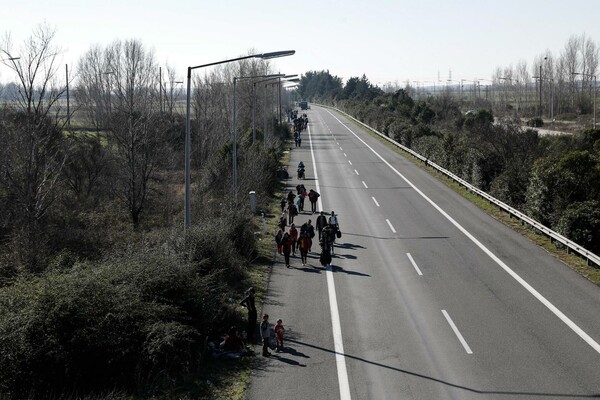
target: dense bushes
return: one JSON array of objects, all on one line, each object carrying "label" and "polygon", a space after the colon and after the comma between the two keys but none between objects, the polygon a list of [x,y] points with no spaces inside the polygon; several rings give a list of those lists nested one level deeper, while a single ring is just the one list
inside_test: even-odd
[{"label": "dense bushes", "polygon": [[255,247],[250,225],[247,220],[232,215],[210,221],[200,227],[188,229],[185,237],[180,236],[181,232],[169,231],[148,238],[98,262],[76,263],[71,269],[52,268],[40,275],[17,280],[14,284],[0,289],[0,379],[2,390],[17,397],[25,394],[55,392],[69,388],[81,391],[112,387],[138,388],[180,378],[200,365],[203,339],[211,330],[224,330],[232,321],[226,320],[228,311],[222,308],[232,289],[243,277],[244,260]]},{"label": "dense bushes", "polygon": [[[201,354],[206,335],[223,333],[233,324],[239,324],[239,315],[228,299],[239,295],[247,285],[249,263],[256,258],[255,228],[244,197],[232,206],[228,168],[231,164],[230,151],[214,155],[198,175],[207,178],[212,167],[215,180],[200,180],[193,192],[194,226],[185,230],[173,220],[181,218],[181,172],[161,169],[151,181],[150,196],[144,220],[134,228],[111,188],[110,156],[98,138],[79,137],[69,142],[74,151],[57,179],[52,205],[27,234],[19,234],[20,227],[12,219],[2,220],[0,231],[0,396],[42,398],[63,396],[67,393],[101,393],[114,390],[128,392],[159,390],[185,380],[205,364]],[[256,190],[265,205],[277,184],[275,174],[285,139],[289,137],[289,129],[277,126],[268,146],[250,144],[247,137],[242,138],[239,163],[241,168],[240,191]],[[0,191],[0,209],[8,210],[11,194],[2,187]],[[20,249],[25,249],[31,257],[19,259]]]}]

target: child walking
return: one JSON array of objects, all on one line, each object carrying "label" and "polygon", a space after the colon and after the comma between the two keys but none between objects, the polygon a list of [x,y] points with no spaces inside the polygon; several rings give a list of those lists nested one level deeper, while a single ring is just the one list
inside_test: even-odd
[{"label": "child walking", "polygon": [[283,350],[283,339],[285,330],[283,325],[282,323],[282,319],[278,319],[274,329],[276,339],[277,349],[276,351],[279,352]]}]

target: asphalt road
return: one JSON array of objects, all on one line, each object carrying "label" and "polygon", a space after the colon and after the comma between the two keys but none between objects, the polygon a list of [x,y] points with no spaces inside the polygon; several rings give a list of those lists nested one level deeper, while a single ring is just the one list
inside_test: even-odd
[{"label": "asphalt road", "polygon": [[[320,267],[316,242],[309,266],[303,267],[298,258],[292,258],[292,269],[286,269],[280,257],[275,263],[264,308],[273,322],[282,317],[286,331],[286,351],[262,359],[252,375],[246,398],[323,399],[551,399],[600,398],[600,289],[574,272],[539,247],[492,218],[337,113],[314,106],[308,112],[310,131],[303,133],[302,148],[292,149],[291,167],[301,160],[307,165],[305,187],[319,190],[324,210],[338,214],[343,237],[339,238],[331,270]],[[298,225],[317,217],[306,213],[295,218]],[[288,183],[290,190],[298,183],[294,176]]]}]

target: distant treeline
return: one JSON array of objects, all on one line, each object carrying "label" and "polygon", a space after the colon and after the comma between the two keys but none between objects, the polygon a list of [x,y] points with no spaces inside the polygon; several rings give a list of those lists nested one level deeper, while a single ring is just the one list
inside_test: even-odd
[{"label": "distant treeline", "polygon": [[540,136],[534,129],[523,127],[516,120],[505,120],[495,123],[491,108],[483,108],[465,113],[460,99],[445,93],[416,101],[404,88],[392,93],[384,93],[369,83],[367,77],[351,78],[346,85],[342,85],[340,78],[330,75],[328,71],[316,71],[305,74],[301,79],[300,92],[303,98],[324,102],[337,107],[453,172],[464,179],[596,253],[600,253],[600,129],[587,129],[572,135]]}]

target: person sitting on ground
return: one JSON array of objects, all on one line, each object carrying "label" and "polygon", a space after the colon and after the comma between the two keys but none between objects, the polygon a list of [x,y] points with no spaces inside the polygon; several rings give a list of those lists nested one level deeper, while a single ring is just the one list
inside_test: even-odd
[{"label": "person sitting on ground", "polygon": [[229,330],[222,344],[222,349],[227,352],[243,352],[244,348],[244,343],[242,339],[238,334],[238,329],[233,325]]}]

